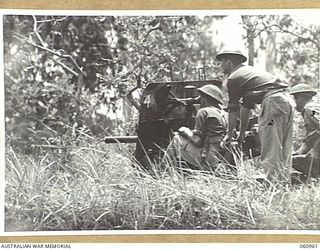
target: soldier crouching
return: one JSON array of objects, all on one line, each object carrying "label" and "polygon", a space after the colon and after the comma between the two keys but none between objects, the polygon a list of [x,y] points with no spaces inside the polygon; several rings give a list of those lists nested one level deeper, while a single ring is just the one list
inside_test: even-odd
[{"label": "soldier crouching", "polygon": [[301,113],[304,120],[306,135],[299,149],[293,153],[293,168],[301,173],[300,178],[301,182],[309,179],[309,177],[318,178],[320,177],[320,109],[320,93],[318,93],[310,86],[306,84],[298,84],[291,88],[290,92],[294,97],[296,101],[296,107],[297,111]]},{"label": "soldier crouching", "polygon": [[223,101],[222,92],[217,86],[211,85],[205,85],[199,89],[201,106],[196,115],[195,122],[195,126],[193,130],[186,127],[181,127],[173,138],[169,146],[169,150],[178,161],[186,162],[189,167],[197,169],[214,169],[215,167],[222,159],[223,150],[220,145],[221,140],[223,139],[226,133],[227,121],[223,113],[224,112],[221,108]]}]

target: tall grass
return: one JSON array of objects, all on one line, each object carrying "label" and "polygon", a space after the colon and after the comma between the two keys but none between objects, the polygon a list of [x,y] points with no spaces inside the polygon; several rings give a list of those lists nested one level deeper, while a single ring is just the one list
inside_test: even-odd
[{"label": "tall grass", "polygon": [[[144,172],[131,157],[132,149],[124,145],[108,145],[104,143],[87,139],[80,139],[77,145],[63,148],[63,160],[61,153],[62,148],[53,146],[48,148],[44,146],[34,155],[19,154],[8,145],[6,152],[6,180],[5,211],[6,231],[74,230],[94,230],[189,229],[211,229],[215,230],[234,229],[320,229],[320,188],[317,182],[291,187],[274,184],[266,185],[255,179],[260,174],[252,162],[243,162],[238,166],[237,175],[219,175],[209,172],[193,170],[185,175],[170,159],[153,167],[154,173]],[[223,164],[217,171],[224,171]]]}]

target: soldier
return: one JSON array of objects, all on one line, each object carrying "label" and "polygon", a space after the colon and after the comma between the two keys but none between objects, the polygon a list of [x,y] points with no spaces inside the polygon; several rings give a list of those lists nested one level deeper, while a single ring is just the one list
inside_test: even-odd
[{"label": "soldier", "polygon": [[292,154],[294,155],[293,162],[293,167],[299,171],[303,174],[302,179],[312,177],[319,177],[320,173],[320,116],[320,93],[318,93],[310,86],[306,84],[298,84],[291,88],[290,92],[294,97],[296,101],[296,107],[297,111],[301,113],[304,120],[306,135],[299,149]]},{"label": "soldier", "polygon": [[240,116],[240,133],[238,139],[240,146],[243,142],[249,119],[250,110],[255,108],[255,104],[261,104],[261,109],[258,121],[258,131],[261,143],[261,165],[265,171],[269,180],[284,182],[290,182],[290,178],[292,161],[292,144],[294,105],[294,100],[286,90],[288,85],[278,80],[268,72],[263,71],[259,71],[253,67],[243,64],[247,59],[240,50],[225,50],[217,55],[216,59],[222,63],[223,72],[228,75],[227,84],[229,98],[228,111],[228,131],[221,145],[225,147],[230,143],[238,117]]},{"label": "soldier", "polygon": [[220,145],[220,143],[226,132],[227,121],[223,114],[221,107],[223,103],[222,91],[216,86],[212,85],[206,85],[198,89],[200,96],[201,107],[196,114],[194,131],[186,127],[181,127],[176,134],[168,148],[173,149],[175,156],[197,168],[208,167],[208,165],[213,168],[219,161],[219,159],[223,150]]}]

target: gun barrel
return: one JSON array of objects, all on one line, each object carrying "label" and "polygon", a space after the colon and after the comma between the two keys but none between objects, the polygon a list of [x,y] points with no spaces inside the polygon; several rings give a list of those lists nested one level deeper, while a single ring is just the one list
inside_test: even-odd
[{"label": "gun barrel", "polygon": [[106,143],[136,143],[137,141],[137,136],[106,136],[108,137],[104,137],[103,140]]},{"label": "gun barrel", "polygon": [[184,105],[191,104],[200,104],[200,98],[198,97],[194,97],[196,98],[179,98],[171,99],[167,100],[167,104],[169,104],[180,103]]}]

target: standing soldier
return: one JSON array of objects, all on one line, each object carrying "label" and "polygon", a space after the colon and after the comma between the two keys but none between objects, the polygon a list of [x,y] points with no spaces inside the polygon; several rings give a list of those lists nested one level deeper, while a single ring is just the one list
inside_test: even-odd
[{"label": "standing soldier", "polygon": [[175,156],[197,168],[207,167],[209,165],[214,168],[214,167],[219,161],[219,159],[223,150],[220,146],[221,141],[225,135],[226,131],[227,121],[223,114],[221,107],[223,103],[222,91],[217,86],[211,85],[206,85],[198,89],[200,96],[201,107],[196,114],[194,131],[186,127],[182,127],[178,130],[178,134],[174,136],[169,150],[172,148]]},{"label": "standing soldier", "polygon": [[253,67],[243,64],[247,59],[240,50],[226,50],[216,56],[217,60],[221,61],[223,72],[228,75],[227,86],[229,98],[228,111],[228,130],[226,135],[222,142],[222,146],[225,147],[229,144],[232,137],[237,119],[240,115],[240,133],[237,139],[242,146],[249,119],[250,110],[255,108],[255,104],[261,104],[261,109],[258,122],[258,131],[261,143],[261,167],[265,170],[268,179],[273,181],[290,182],[290,178],[292,161],[292,144],[294,105],[294,100],[287,91],[288,85],[278,80],[268,72],[263,71],[259,71]]},{"label": "standing soldier", "polygon": [[320,106],[320,93],[318,93],[310,86],[306,84],[298,84],[291,88],[290,92],[294,97],[296,101],[296,108],[298,112],[301,112],[304,122],[306,132],[306,136],[302,144],[298,150],[294,154],[293,167],[298,171],[302,172],[303,176],[312,177],[319,177],[320,173]]}]

